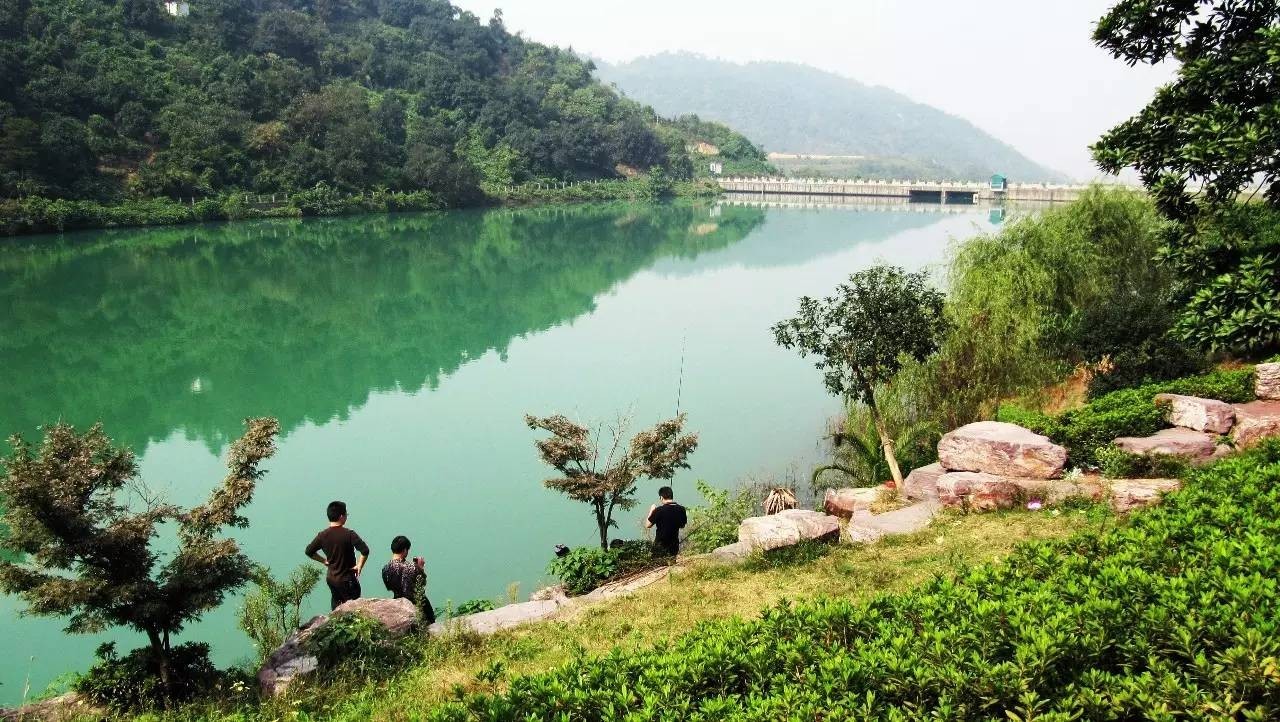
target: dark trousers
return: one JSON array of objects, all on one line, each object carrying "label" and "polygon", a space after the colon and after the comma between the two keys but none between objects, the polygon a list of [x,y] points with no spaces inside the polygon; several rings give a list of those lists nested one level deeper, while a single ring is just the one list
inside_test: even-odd
[{"label": "dark trousers", "polygon": [[336,608],[344,602],[360,598],[361,594],[361,589],[358,578],[353,574],[336,579],[326,576],[326,581],[331,591],[331,610]]}]

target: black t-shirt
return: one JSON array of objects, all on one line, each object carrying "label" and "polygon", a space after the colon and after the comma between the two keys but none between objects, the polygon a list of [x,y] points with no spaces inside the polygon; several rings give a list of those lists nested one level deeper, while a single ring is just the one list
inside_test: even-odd
[{"label": "black t-shirt", "polygon": [[687,524],[687,516],[685,508],[676,502],[671,503],[659,504],[650,515],[648,520],[656,527],[655,540],[656,544],[674,553],[679,547],[679,530]]},{"label": "black t-shirt", "polygon": [[323,551],[328,563],[328,579],[336,581],[352,575],[356,562],[356,549],[361,555],[368,556],[370,552],[369,548],[356,532],[344,527],[327,527],[318,534],[305,550],[306,555],[310,556],[319,551]]}]

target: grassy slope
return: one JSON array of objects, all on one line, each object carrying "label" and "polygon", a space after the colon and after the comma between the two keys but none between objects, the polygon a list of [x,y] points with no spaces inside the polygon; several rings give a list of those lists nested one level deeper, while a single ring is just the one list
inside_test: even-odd
[{"label": "grassy slope", "polygon": [[[568,619],[537,623],[482,639],[458,636],[430,645],[421,664],[385,683],[350,686],[341,695],[326,694],[327,703],[301,689],[296,697],[246,712],[252,718],[281,719],[296,711],[326,719],[412,719],[459,691],[487,691],[502,687],[502,679],[543,671],[572,659],[576,654],[602,654],[615,647],[638,650],[692,631],[701,622],[733,616],[752,617],[774,602],[828,596],[867,600],[882,594],[903,591],[934,576],[965,565],[1002,559],[1019,542],[1030,539],[1061,538],[1079,530],[1113,524],[1115,520],[1099,508],[1087,513],[1083,511],[946,516],[920,534],[891,538],[870,546],[840,546],[815,561],[775,568],[758,561],[734,568],[695,564],[672,578],[624,598],[580,610]],[[186,719],[239,718],[225,708],[187,709],[179,716]],[[484,670],[501,669],[497,682],[484,679]]]}]

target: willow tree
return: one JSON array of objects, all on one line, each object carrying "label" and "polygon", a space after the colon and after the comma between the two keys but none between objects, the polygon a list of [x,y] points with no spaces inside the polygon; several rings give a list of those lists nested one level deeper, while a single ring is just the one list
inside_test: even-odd
[{"label": "willow tree", "polygon": [[[205,503],[186,509],[156,500],[137,483],[138,466],[131,450],[114,446],[98,423],[82,435],[66,423],[49,426],[37,450],[20,436],[11,437],[12,455],[3,461],[0,494],[6,501],[1,521],[9,530],[0,540],[0,549],[10,553],[0,557],[0,590],[21,597],[31,615],[70,617],[67,633],[91,633],[115,626],[131,628],[146,634],[164,689],[171,690],[170,638],[244,584],[253,574],[253,567],[235,539],[222,535],[222,529],[248,526],[240,511],[251,501],[261,471],[259,463],[274,454],[278,424],[274,418],[248,419],[246,433],[229,447],[227,476]],[[162,556],[152,545],[162,528],[177,534],[174,552]]]},{"label": "willow tree", "polygon": [[846,283],[839,285],[835,294],[824,299],[801,297],[798,315],[771,327],[777,343],[785,348],[797,350],[802,357],[816,356],[815,366],[822,372],[825,385],[832,394],[865,404],[871,414],[884,458],[894,481],[900,486],[903,480],[894,450],[894,445],[877,402],[876,388],[892,380],[907,357],[922,361],[936,350],[946,325],[943,313],[943,294],[931,286],[924,272],[909,273],[898,267],[876,266],[851,275]]},{"label": "willow tree", "polygon": [[541,459],[559,472],[560,476],[545,480],[544,485],[573,499],[589,505],[597,526],[601,548],[608,550],[608,529],[618,526],[612,517],[615,510],[628,510],[636,506],[635,491],[639,479],[670,479],[678,469],[689,468],[687,458],[697,447],[698,435],[682,433],[687,415],[682,414],[636,434],[627,445],[623,443],[628,423],[623,419],[607,427],[603,425],[590,428],[560,415],[541,417],[526,415],[525,420],[530,429],[548,431],[552,436],[535,442]]}]

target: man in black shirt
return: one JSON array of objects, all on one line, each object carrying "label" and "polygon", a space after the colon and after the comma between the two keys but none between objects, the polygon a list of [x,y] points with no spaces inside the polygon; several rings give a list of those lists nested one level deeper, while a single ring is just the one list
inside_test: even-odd
[{"label": "man in black shirt", "polygon": [[[346,504],[341,501],[333,501],[328,506],[326,512],[329,523],[305,549],[305,555],[327,567],[326,581],[331,591],[331,608],[335,608],[344,602],[360,598],[361,594],[359,576],[370,552],[369,548],[357,533],[345,527],[348,518]],[[323,551],[323,556],[317,552]]]},{"label": "man in black shirt", "polygon": [[679,543],[679,530],[687,525],[687,517],[685,508],[674,501],[672,488],[664,486],[659,489],[659,503],[650,507],[645,523],[645,528],[656,527],[654,547],[655,556],[674,556],[678,553]]}]

